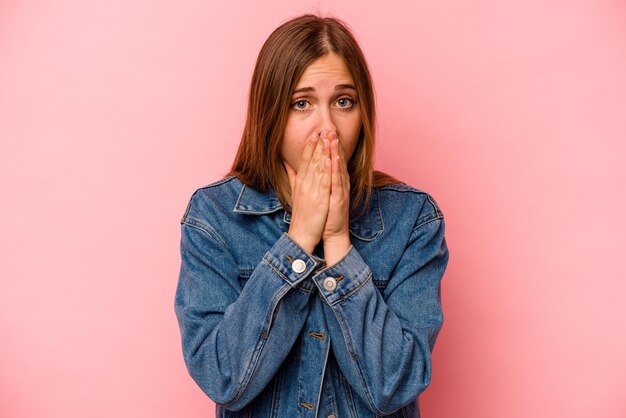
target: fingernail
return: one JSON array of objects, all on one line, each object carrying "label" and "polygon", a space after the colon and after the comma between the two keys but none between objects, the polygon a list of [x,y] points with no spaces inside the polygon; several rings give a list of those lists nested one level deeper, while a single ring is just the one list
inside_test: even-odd
[{"label": "fingernail", "polygon": [[321,132],[321,137],[326,137],[329,131],[325,129],[324,128]]},{"label": "fingernail", "polygon": [[315,131],[311,137],[311,141],[313,142],[316,142],[319,138],[318,134]]}]

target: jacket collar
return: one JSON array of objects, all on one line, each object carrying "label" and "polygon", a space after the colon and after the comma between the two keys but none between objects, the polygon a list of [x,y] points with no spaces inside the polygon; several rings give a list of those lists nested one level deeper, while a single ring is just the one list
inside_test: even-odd
[{"label": "jacket collar", "polygon": [[[242,188],[232,212],[254,215],[261,215],[268,214],[284,209],[273,189],[263,193],[242,184]],[[364,215],[357,219],[350,220],[349,230],[352,235],[364,241],[371,241],[380,235],[384,229],[383,219],[380,207],[379,194],[378,190],[374,189],[372,193],[370,204],[368,209]],[[288,224],[290,223],[291,214],[285,210],[283,218],[284,222]],[[363,203],[362,199],[356,212],[358,213]]]}]

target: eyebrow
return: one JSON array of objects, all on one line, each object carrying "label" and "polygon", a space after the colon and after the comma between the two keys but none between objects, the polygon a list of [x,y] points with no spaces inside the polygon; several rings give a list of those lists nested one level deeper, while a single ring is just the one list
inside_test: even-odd
[{"label": "eyebrow", "polygon": [[[355,87],[351,84],[340,84],[335,86],[335,91],[342,90],[351,89],[356,91]],[[293,94],[299,93],[302,92],[309,92],[314,91],[316,90],[312,87],[304,87],[294,91]]]}]

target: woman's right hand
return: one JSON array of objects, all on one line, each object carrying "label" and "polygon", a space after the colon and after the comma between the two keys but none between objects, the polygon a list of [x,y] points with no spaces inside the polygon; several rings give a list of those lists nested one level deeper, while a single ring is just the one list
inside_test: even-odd
[{"label": "woman's right hand", "polygon": [[324,229],[329,209],[331,178],[330,139],[328,131],[323,130],[319,136],[314,132],[307,140],[300,159],[297,173],[285,160],[284,164],[291,184],[291,205],[292,209],[290,227],[288,233],[303,249],[312,254],[315,247],[321,239]]}]

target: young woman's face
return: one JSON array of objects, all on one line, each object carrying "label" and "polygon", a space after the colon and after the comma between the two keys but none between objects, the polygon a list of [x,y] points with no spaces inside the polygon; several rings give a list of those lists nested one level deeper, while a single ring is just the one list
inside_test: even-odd
[{"label": "young woman's face", "polygon": [[311,63],[306,69],[297,83],[292,96],[291,106],[281,145],[281,153],[284,160],[297,172],[301,155],[307,139],[314,132],[321,133],[322,130],[335,131],[339,140],[339,144],[343,149],[348,162],[356,146],[361,127],[361,121],[360,112],[353,80],[343,60],[337,55],[331,52]]}]

